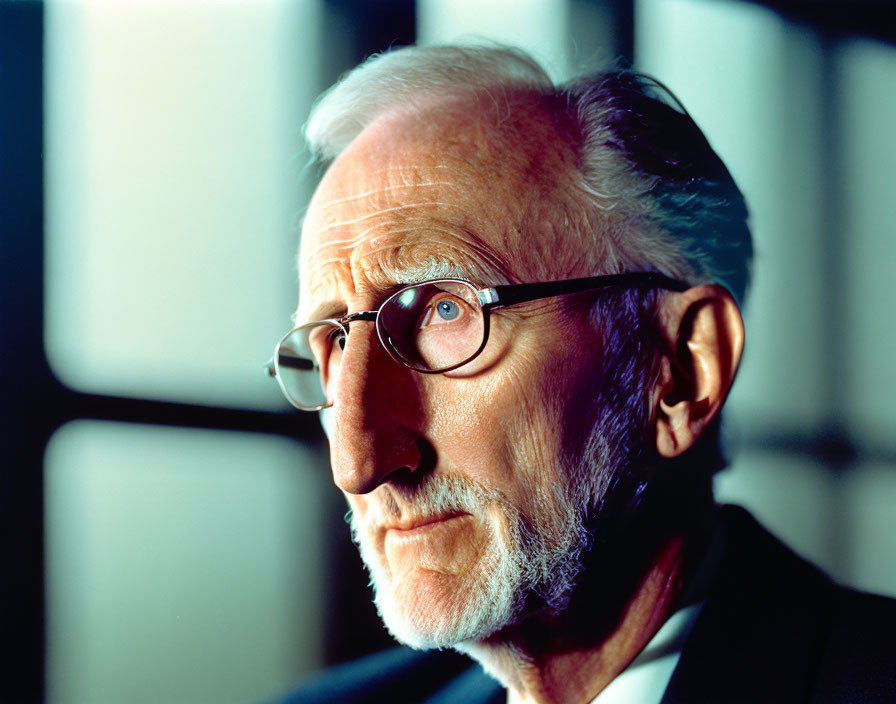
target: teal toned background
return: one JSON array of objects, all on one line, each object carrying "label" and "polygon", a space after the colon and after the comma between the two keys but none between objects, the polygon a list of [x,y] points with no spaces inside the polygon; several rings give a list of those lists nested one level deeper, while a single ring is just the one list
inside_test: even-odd
[{"label": "teal toned background", "polygon": [[[290,688],[319,668],[388,643],[367,601],[365,579],[350,545],[316,419],[291,413],[261,369],[295,308],[297,227],[317,175],[301,143],[301,127],[313,97],[364,56],[395,43],[490,38],[531,49],[560,79],[623,54],[678,94],[739,182],[750,204],[756,249],[754,285],[745,312],[748,335],[744,365],[731,396],[725,429],[733,465],[716,480],[719,497],[744,504],[785,540],[844,582],[896,596],[896,414],[891,403],[896,384],[896,297],[891,282],[896,256],[892,167],[896,162],[896,50],[891,29],[878,22],[871,4],[857,3],[849,17],[832,2],[795,13],[744,0],[638,0],[622,3],[575,0],[436,0],[369,2],[314,0],[223,0],[199,3],[147,0],[124,3],[61,0],[43,5],[40,53],[43,59],[43,228],[6,231],[3,238],[43,241],[40,270],[16,272],[22,287],[40,284],[42,350],[23,363],[49,364],[43,395],[22,395],[32,434],[13,439],[41,454],[42,472],[12,463],[4,469],[31,493],[32,503],[5,511],[8,521],[40,522],[20,589],[44,592],[22,627],[44,632],[46,700],[52,704],[262,701]],[[34,657],[19,673],[24,691],[39,695]],[[2,344],[14,352],[17,336],[9,333]]]}]

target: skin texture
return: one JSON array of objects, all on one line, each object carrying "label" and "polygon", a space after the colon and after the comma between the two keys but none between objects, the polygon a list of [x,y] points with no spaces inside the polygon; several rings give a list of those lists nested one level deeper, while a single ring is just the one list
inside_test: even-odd
[{"label": "skin texture", "polygon": [[[576,464],[594,419],[587,417],[588,399],[601,384],[601,352],[581,302],[556,297],[494,314],[488,348],[475,362],[445,375],[420,375],[395,363],[381,346],[372,323],[353,323],[336,384],[330,439],[333,478],[367,535],[370,556],[387,576],[394,599],[404,617],[421,628],[451,612],[489,577],[492,545],[506,537],[511,526],[497,502],[471,514],[430,516],[411,501],[408,489],[432,475],[460,478],[486,489],[530,517],[566,482],[565,471]],[[448,106],[423,121],[387,114],[368,127],[332,164],[311,202],[302,231],[300,321],[377,308],[399,285],[447,273],[483,286],[544,279],[545,261],[552,262],[552,279],[581,275],[583,255],[559,238],[574,222],[573,158],[564,128],[539,106],[522,106],[500,122]],[[611,614],[612,627],[589,637],[591,620],[573,609],[561,614],[536,614],[467,648],[514,691],[521,702],[588,702],[623,669],[662,625],[681,587],[684,537],[673,534],[663,541],[626,600]],[[705,285],[681,294],[669,294],[662,321],[671,352],[662,362],[660,380],[651,392],[658,455],[671,457],[686,451],[718,414],[737,366],[743,339],[739,313],[725,290]],[[589,344],[561,344],[567,340],[587,340]]]}]

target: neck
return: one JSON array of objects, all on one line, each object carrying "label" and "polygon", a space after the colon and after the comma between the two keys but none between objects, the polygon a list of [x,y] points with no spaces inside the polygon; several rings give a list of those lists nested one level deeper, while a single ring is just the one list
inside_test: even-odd
[{"label": "neck", "polygon": [[[624,588],[625,596],[616,595],[595,579],[585,580],[576,591],[568,609],[559,614],[535,614],[481,642],[463,644],[463,649],[509,689],[518,701],[527,703],[576,704],[589,702],[620,674],[647,644],[675,609],[677,600],[692,568],[694,553],[684,535],[675,535],[662,542],[646,565]],[[601,570],[602,582],[612,572]]]}]

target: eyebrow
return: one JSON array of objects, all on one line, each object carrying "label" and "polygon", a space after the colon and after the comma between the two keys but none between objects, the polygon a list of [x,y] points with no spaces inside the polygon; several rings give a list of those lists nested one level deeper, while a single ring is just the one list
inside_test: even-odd
[{"label": "eyebrow", "polygon": [[475,276],[468,267],[458,262],[447,259],[434,257],[430,261],[414,266],[399,268],[389,273],[398,285],[408,285],[430,280],[446,278],[460,279],[475,283]]},{"label": "eyebrow", "polygon": [[[376,291],[383,300],[405,286],[438,279],[460,279],[478,286],[482,285],[468,267],[459,262],[433,256],[431,260],[415,266],[399,267],[376,267],[380,273],[379,279],[371,288]],[[343,300],[334,299],[321,302],[308,315],[307,321],[311,321],[343,317],[349,312]],[[292,322],[300,324],[295,314]]]}]

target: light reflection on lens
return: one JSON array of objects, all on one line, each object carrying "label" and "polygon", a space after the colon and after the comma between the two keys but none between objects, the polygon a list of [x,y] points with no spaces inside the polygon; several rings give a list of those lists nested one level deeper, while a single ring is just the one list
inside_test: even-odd
[{"label": "light reflection on lens", "polygon": [[401,292],[383,305],[378,318],[382,338],[393,347],[393,352],[405,363],[422,371],[438,371],[462,364],[476,354],[483,343],[485,332],[484,315],[473,286],[460,282],[443,281],[419,284]]}]

